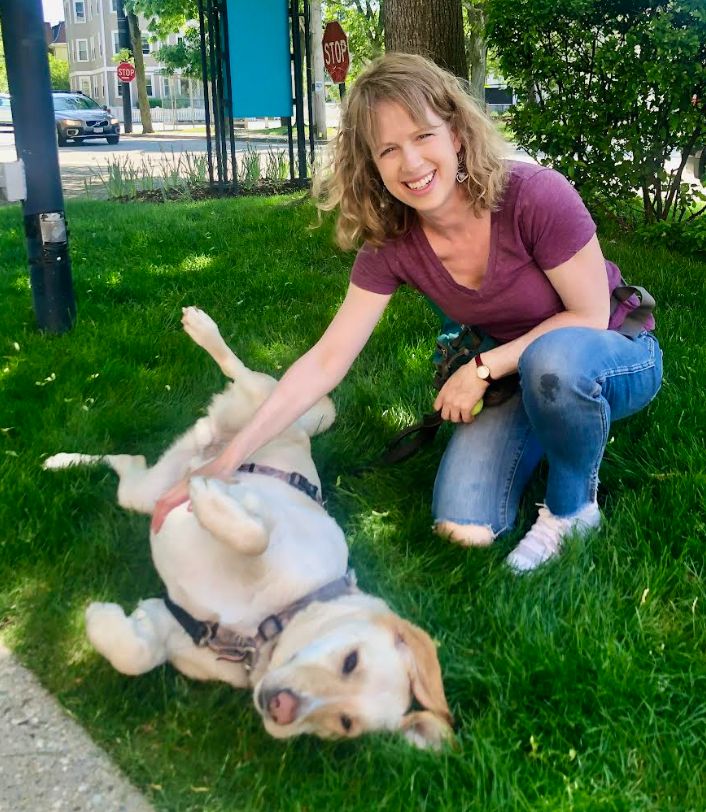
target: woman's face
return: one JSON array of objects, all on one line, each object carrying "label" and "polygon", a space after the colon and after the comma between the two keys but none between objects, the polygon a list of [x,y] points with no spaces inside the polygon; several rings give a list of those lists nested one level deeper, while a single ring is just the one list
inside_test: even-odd
[{"label": "woman's face", "polygon": [[421,216],[436,216],[457,202],[465,200],[463,191],[455,178],[458,167],[458,152],[461,146],[458,138],[448,125],[430,109],[426,109],[426,122],[422,124],[414,121],[402,106],[393,102],[379,102],[376,107],[376,139],[372,146],[373,158],[382,180],[389,193],[402,202],[418,211]]}]

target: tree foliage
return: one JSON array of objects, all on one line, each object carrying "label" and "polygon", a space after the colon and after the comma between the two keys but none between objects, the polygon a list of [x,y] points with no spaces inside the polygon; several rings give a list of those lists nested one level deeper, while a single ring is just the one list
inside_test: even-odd
[{"label": "tree foliage", "polygon": [[[593,197],[612,203],[633,199],[637,190],[642,196],[645,221],[691,219],[699,210],[700,189],[681,182],[689,154],[704,136],[706,84],[706,7],[701,0],[489,0],[489,36],[498,53],[503,74],[524,97],[513,112],[513,128],[519,143],[532,155],[551,164],[571,178],[586,199]],[[680,167],[667,175],[663,167],[675,152],[682,156]]]},{"label": "tree foliage", "polygon": [[53,90],[70,90],[69,71],[69,63],[64,59],[58,58],[49,52],[48,57],[51,86]]},{"label": "tree foliage", "polygon": [[5,63],[4,46],[2,38],[2,30],[0,27],[0,92],[8,92],[8,86],[7,72]]},{"label": "tree foliage", "polygon": [[338,20],[347,35],[351,60],[348,78],[353,81],[369,61],[382,54],[384,47],[384,37],[382,7],[383,3],[375,0],[325,0],[322,4],[323,23]]}]

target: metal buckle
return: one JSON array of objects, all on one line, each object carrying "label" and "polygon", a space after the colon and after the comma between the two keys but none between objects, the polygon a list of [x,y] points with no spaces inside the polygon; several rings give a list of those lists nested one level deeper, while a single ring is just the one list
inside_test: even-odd
[{"label": "metal buckle", "polygon": [[216,636],[218,631],[218,622],[207,622],[205,621],[201,623],[203,630],[197,644],[198,647],[208,647]]},{"label": "metal buckle", "polygon": [[277,615],[270,615],[264,619],[258,627],[258,633],[265,642],[269,641],[282,632],[283,628],[283,625],[280,619]]},{"label": "metal buckle", "polygon": [[318,500],[318,488],[312,483],[307,480],[304,476],[297,472],[292,472],[289,476],[288,484],[289,484],[308,495],[311,499]]}]

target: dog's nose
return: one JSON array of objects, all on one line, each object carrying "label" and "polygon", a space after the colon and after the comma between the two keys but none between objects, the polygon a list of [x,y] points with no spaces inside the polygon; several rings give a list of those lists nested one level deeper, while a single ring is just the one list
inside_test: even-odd
[{"label": "dog's nose", "polygon": [[267,697],[267,710],[274,722],[280,725],[290,724],[296,717],[299,706],[299,700],[290,690],[283,690]]}]

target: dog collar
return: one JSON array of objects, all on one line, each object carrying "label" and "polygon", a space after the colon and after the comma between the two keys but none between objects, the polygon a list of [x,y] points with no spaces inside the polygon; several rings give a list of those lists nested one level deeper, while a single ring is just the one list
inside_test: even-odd
[{"label": "dog collar", "polygon": [[285,627],[298,612],[315,602],[325,602],[357,591],[355,573],[351,568],[345,575],[322,586],[290,604],[278,612],[268,616],[258,625],[256,634],[251,636],[241,634],[235,629],[222,626],[216,621],[199,621],[165,594],[163,599],[166,606],[197,647],[207,647],[217,654],[217,658],[243,664],[247,671],[252,670],[256,663],[262,646],[279,636]]},{"label": "dog collar", "polygon": [[318,488],[305,477],[297,472],[287,472],[270,466],[253,463],[248,463],[241,466],[236,470],[240,472],[260,474],[280,479],[298,490],[303,492],[319,504],[323,505],[323,500]]}]

